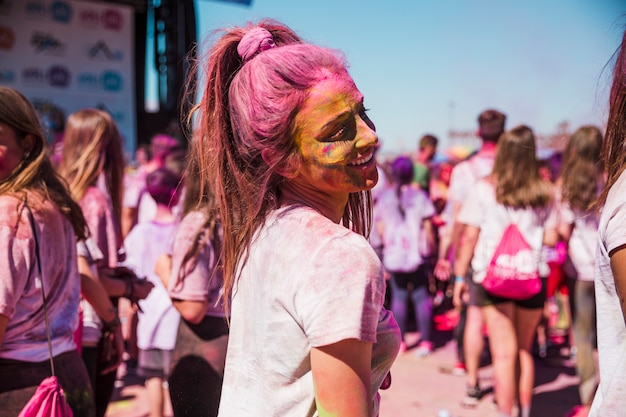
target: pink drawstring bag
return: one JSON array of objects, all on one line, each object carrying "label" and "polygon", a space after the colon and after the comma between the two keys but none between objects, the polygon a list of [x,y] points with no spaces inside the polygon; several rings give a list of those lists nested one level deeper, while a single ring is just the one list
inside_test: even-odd
[{"label": "pink drawstring bag", "polygon": [[516,300],[527,299],[541,292],[542,284],[538,271],[538,260],[532,248],[524,238],[516,225],[511,223],[505,230],[492,258],[482,285],[488,293],[494,296]]},{"label": "pink drawstring bag", "polygon": [[41,382],[33,396],[21,411],[18,417],[73,417],[73,413],[65,398],[63,390],[56,376],[50,376]]}]

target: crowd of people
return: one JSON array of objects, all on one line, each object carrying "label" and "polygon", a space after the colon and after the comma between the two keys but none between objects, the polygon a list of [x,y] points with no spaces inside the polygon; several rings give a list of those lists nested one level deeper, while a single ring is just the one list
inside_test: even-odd
[{"label": "crowd of people", "polygon": [[[378,159],[379,138],[341,52],[308,43],[286,25],[269,19],[225,30],[196,66],[206,83],[198,87],[200,100],[188,112],[189,140],[159,133],[137,151],[137,164],[131,167],[124,159],[122,138],[110,114],[88,107],[68,115],[58,157],[51,158],[36,110],[18,90],[0,86],[0,246],[0,373],[0,395],[0,410],[16,416],[51,370],[51,360],[75,416],[105,416],[121,361],[145,380],[151,417],[163,416],[169,400],[175,416],[378,416],[381,390],[391,385],[391,367],[397,355],[409,352],[424,360],[433,352],[433,311],[447,299],[458,312],[455,373],[466,377],[467,391],[458,395],[464,407],[475,407],[485,393],[477,375],[487,345],[493,365],[495,402],[500,416],[530,417],[535,376],[533,350],[544,358],[549,342],[546,314],[559,292],[567,297],[571,331],[568,341],[579,379],[580,404],[571,416],[618,416],[624,408],[620,376],[624,375],[626,243],[623,225],[626,112],[626,35],[616,62],[606,135],[597,126],[583,125],[570,136],[558,167],[540,160],[533,128],[521,125],[507,129],[504,111],[485,109],[476,117],[481,147],[468,158],[437,160],[438,137],[427,133],[418,140],[415,153],[384,161]],[[524,280],[540,283],[525,295],[499,293],[492,286],[494,261],[512,227],[530,257],[523,258]],[[414,323],[420,339],[411,345],[406,338],[410,321]]]}]

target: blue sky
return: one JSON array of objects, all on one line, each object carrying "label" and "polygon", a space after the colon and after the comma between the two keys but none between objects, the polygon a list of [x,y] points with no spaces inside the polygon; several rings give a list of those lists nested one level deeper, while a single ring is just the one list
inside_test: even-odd
[{"label": "blue sky", "polygon": [[606,67],[619,44],[626,25],[626,4],[621,0],[525,0],[521,1],[485,0],[360,0],[253,0],[250,6],[207,0],[196,0],[200,43],[212,30],[270,17],[284,22],[306,39],[317,44],[342,50],[350,63],[350,72],[365,97],[365,104],[377,126],[383,153],[414,152],[419,137],[426,132],[438,135],[443,148],[459,142],[448,141],[448,130],[474,131],[478,113],[488,107],[498,108],[508,115],[507,124],[509,128],[522,123],[529,125],[539,134],[553,134],[560,122],[569,121],[572,130],[587,122],[603,126],[607,115],[607,101],[612,66]]}]

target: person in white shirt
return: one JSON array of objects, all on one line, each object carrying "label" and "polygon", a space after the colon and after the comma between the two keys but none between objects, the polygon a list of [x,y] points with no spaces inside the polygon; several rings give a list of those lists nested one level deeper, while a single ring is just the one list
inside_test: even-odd
[{"label": "person in white shirt", "polygon": [[[496,401],[501,416],[511,416],[516,402],[519,401],[519,417],[529,417],[534,379],[534,365],[531,351],[536,331],[545,301],[545,287],[536,295],[520,300],[498,297],[488,293],[482,285],[487,269],[505,230],[510,223],[515,223],[534,253],[531,266],[537,271],[540,267],[540,253],[543,245],[554,246],[557,240],[558,216],[553,204],[553,188],[551,183],[540,177],[535,152],[535,139],[532,130],[526,126],[518,126],[500,137],[492,174],[478,182],[471,190],[458,215],[458,222],[465,226],[454,264],[455,276],[464,277],[468,273],[471,261],[472,277],[470,283],[471,297],[482,310],[487,326],[494,371]],[[519,375],[516,370],[519,362]]]},{"label": "person in white shirt", "polygon": [[573,276],[569,278],[575,280],[570,298],[572,309],[576,370],[580,379],[579,392],[582,405],[577,416],[586,415],[596,390],[598,375],[595,356],[596,340],[596,304],[594,282],[594,273],[599,214],[592,206],[603,186],[604,172],[600,160],[603,137],[601,132],[596,126],[581,126],[571,136],[564,152],[563,163],[560,176],[556,183],[556,195],[561,219],[559,232],[567,247],[567,269]]},{"label": "person in white shirt", "polygon": [[[379,237],[383,263],[390,274],[389,284],[391,288],[391,307],[404,339],[406,324],[408,299],[410,295],[413,305],[415,318],[420,334],[420,339],[414,355],[420,357],[428,356],[433,348],[431,333],[432,319],[432,299],[429,292],[429,280],[433,264],[426,259],[430,254],[427,249],[436,246],[432,218],[435,213],[435,208],[428,196],[418,185],[412,184],[413,176],[413,163],[409,157],[399,156],[391,165],[392,186],[380,194],[374,207],[374,231]],[[403,339],[401,351],[407,350]]]},{"label": "person in white shirt", "polygon": [[625,31],[615,65],[613,83],[610,95],[610,107],[603,151],[603,160],[607,175],[607,181],[597,203],[601,210],[598,232],[598,243],[595,261],[595,285],[596,295],[598,351],[600,382],[589,413],[589,417],[611,417],[622,416],[626,407],[625,382],[626,374],[626,299],[624,295],[626,290],[626,154],[624,150],[626,135],[626,34]]},{"label": "person in white shirt", "polygon": [[[481,148],[473,155],[453,168],[448,193],[448,200],[441,217],[447,222],[440,230],[438,259],[434,272],[436,277],[442,281],[450,278],[452,270],[451,265],[459,239],[462,233],[462,227],[457,221],[457,216],[463,203],[470,195],[473,186],[477,181],[491,173],[493,166],[499,137],[505,131],[506,115],[496,109],[486,109],[478,115],[478,135],[482,140]],[[462,401],[462,406],[475,407],[482,396],[482,391],[479,384],[478,375],[481,356],[485,346],[483,330],[484,322],[482,311],[473,299],[467,289],[468,277],[460,277],[454,281],[453,303],[460,312],[460,320],[455,330],[457,341],[457,363],[454,367],[453,372],[461,374],[465,371],[467,380],[466,394]]]},{"label": "person in white shirt", "polygon": [[400,347],[400,332],[392,314],[383,307],[385,285],[382,265],[366,238],[371,227],[371,189],[377,183],[376,153],[379,139],[364,106],[363,96],[348,73],[345,61],[340,52],[303,42],[290,28],[272,19],[224,30],[204,59],[197,61],[206,76],[197,109],[198,139],[192,143],[192,153],[199,156],[200,196],[211,191],[217,199],[223,230],[224,299],[231,299],[229,337],[219,413],[220,417],[273,416],[377,416],[380,402],[378,390],[388,384],[387,376]]}]

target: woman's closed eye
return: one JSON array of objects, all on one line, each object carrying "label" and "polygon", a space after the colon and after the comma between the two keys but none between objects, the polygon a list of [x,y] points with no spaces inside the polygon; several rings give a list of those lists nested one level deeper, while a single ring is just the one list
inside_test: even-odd
[{"label": "woman's closed eye", "polygon": [[360,112],[359,113],[360,118],[373,130],[375,131],[376,129],[375,125],[367,113],[368,113],[370,109],[366,108],[362,108]]}]

